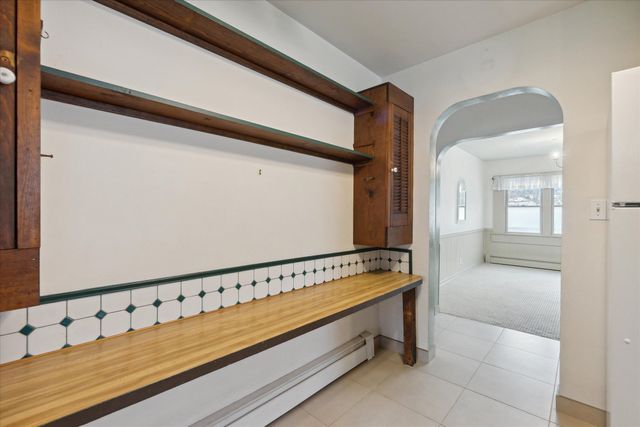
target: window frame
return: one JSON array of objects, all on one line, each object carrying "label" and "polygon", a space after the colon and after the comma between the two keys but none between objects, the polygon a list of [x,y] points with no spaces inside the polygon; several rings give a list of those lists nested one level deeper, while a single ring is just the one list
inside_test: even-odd
[{"label": "window frame", "polygon": [[[562,192],[561,199],[561,204],[556,206],[555,202],[555,198],[556,188],[551,188],[551,202],[552,200],[551,207],[551,236],[557,237],[561,237],[563,234],[563,229],[561,229],[560,233],[555,233],[555,208],[558,207],[562,208],[561,215],[562,216],[564,212],[564,195]],[[564,224],[561,219],[561,225],[563,228]]]}]

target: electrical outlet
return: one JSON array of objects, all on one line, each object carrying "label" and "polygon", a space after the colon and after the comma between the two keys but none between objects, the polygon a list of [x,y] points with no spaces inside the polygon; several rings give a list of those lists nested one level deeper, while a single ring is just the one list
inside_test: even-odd
[{"label": "electrical outlet", "polygon": [[607,199],[592,199],[590,205],[590,220],[607,220]]}]

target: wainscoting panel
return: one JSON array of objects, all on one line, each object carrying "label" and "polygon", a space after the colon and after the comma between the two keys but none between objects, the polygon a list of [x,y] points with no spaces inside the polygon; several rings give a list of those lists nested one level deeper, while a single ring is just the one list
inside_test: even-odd
[{"label": "wainscoting panel", "polygon": [[440,284],[449,280],[459,273],[484,262],[484,245],[483,238],[484,230],[480,229],[466,232],[454,233],[440,236]]},{"label": "wainscoting panel", "polygon": [[492,263],[557,270],[561,270],[561,237],[557,236],[530,236],[519,234],[501,234],[489,232],[486,248],[487,260]]}]

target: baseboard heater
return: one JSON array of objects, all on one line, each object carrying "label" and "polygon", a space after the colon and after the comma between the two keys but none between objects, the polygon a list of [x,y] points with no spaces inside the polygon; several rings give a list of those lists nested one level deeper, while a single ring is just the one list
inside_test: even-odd
[{"label": "baseboard heater", "polygon": [[193,424],[192,427],[227,426],[252,426],[265,425],[273,421],[364,361],[371,359],[374,355],[374,338],[370,333],[365,331],[357,337],[284,376],[221,409]]}]

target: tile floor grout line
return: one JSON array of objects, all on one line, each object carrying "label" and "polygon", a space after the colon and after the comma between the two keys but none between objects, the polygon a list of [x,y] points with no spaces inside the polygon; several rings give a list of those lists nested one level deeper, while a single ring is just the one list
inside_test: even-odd
[{"label": "tile floor grout line", "polygon": [[452,406],[449,409],[443,418],[441,422],[438,422],[442,425],[446,425],[444,423],[447,418],[460,399],[463,393],[465,392],[466,388],[464,387],[462,387],[462,389]]},{"label": "tile floor grout line", "polygon": [[532,380],[548,385],[555,386],[555,384],[552,384],[548,382],[517,371],[508,368],[484,361],[482,361],[483,364],[497,368],[504,370],[511,373],[517,374]]},{"label": "tile floor grout line", "polygon": [[551,401],[551,405],[549,413],[549,421],[551,424],[551,420],[554,409],[555,398],[556,398],[557,393],[556,393],[559,380],[558,376],[559,374],[559,360],[556,366],[556,372],[554,380],[553,391]]},{"label": "tile floor grout line", "polygon": [[527,411],[517,407],[512,404],[504,402],[493,397],[482,393],[478,391],[471,389],[465,387],[465,391],[466,390],[479,395],[485,397],[498,403],[502,404],[518,411],[535,417],[544,421],[549,421],[549,420]]},{"label": "tile floor grout line", "polygon": [[[499,344],[506,347],[512,348],[535,355],[546,358],[555,360],[559,360],[559,357],[551,357],[543,355],[511,345],[506,344],[498,342],[503,333],[507,330],[532,336],[538,338],[544,339],[546,340],[557,341],[550,338],[544,337],[537,335],[515,330],[508,328],[502,328],[503,330],[498,337],[494,343]],[[487,342],[493,342],[488,340],[484,339],[478,337],[453,330],[448,327],[439,327],[444,331],[448,331],[456,333],[481,340]],[[467,319],[475,322],[482,323],[471,319]],[[457,317],[452,315],[447,314],[448,316]],[[485,324],[490,326],[494,326],[496,325]]]},{"label": "tile floor grout line", "polygon": [[[306,400],[310,399],[313,395],[312,395],[304,401],[297,405],[289,411],[287,412],[289,412],[298,407],[300,407],[301,410],[312,418],[317,421],[322,425],[326,427],[328,427],[328,425],[323,422],[316,417],[308,411],[302,407],[302,405]],[[351,408],[350,408],[344,413],[348,412]]]}]

